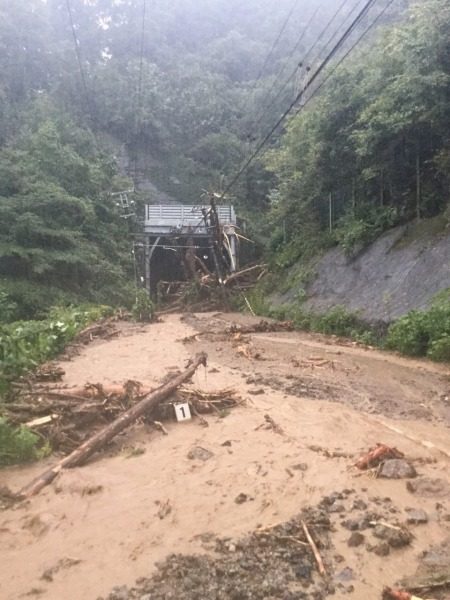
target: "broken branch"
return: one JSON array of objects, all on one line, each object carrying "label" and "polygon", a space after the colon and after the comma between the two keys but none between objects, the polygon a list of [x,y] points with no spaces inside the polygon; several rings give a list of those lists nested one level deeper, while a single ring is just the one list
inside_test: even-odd
[{"label": "broken branch", "polygon": [[190,379],[200,365],[206,366],[207,356],[204,352],[197,354],[191,365],[182,373],[170,381],[147,395],[138,403],[121,415],[114,421],[92,436],[66,457],[36,478],[18,493],[19,498],[26,499],[38,493],[42,488],[51,483],[64,468],[71,468],[81,465],[96,452],[102,448],[119,433],[133,423],[140,417],[156,408],[160,402],[176,390],[181,384]]},{"label": "broken branch", "polygon": [[305,522],[301,519],[301,524],[306,537],[309,544],[314,555],[318,568],[320,574],[325,576],[326,572],[320,553],[311,535]]}]

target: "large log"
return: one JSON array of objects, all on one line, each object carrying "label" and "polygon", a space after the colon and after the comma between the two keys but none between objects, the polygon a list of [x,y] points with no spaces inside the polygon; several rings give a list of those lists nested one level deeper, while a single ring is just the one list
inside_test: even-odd
[{"label": "large log", "polygon": [[102,448],[119,433],[133,423],[140,417],[146,413],[150,413],[160,402],[172,394],[181,384],[190,379],[200,365],[206,366],[207,355],[203,352],[196,355],[184,372],[147,395],[137,404],[125,412],[110,424],[92,436],[70,454],[54,466],[47,470],[21,489],[17,496],[21,499],[26,499],[36,494],[44,487],[52,482],[62,469],[80,466],[97,451]]}]

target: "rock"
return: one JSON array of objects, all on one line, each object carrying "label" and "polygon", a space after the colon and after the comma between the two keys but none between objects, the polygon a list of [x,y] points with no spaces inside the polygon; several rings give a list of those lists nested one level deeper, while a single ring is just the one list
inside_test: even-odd
[{"label": "rock", "polygon": [[345,567],[342,571],[337,574],[336,573],[335,579],[339,581],[350,581],[354,579],[354,574],[353,570],[349,567]]},{"label": "rock", "polygon": [[428,522],[428,515],[424,510],[420,509],[406,509],[407,517],[407,523],[412,524],[424,524]]},{"label": "rock", "polygon": [[364,541],[366,537],[362,534],[356,531],[354,531],[351,535],[346,544],[350,547],[357,547],[361,545]]},{"label": "rock", "polygon": [[450,483],[446,480],[440,478],[422,477],[414,481],[407,482],[406,486],[409,491],[419,496],[433,498],[437,498],[450,497]]},{"label": "rock", "polygon": [[252,395],[260,395],[265,394],[265,390],[261,388],[257,388],[259,389],[254,389],[248,390],[248,393]]},{"label": "rock", "polygon": [[410,544],[413,537],[411,533],[407,530],[403,528],[399,527],[390,526],[383,524],[379,524],[375,526],[373,533],[375,537],[385,540],[391,547],[395,548],[399,548]]},{"label": "rock", "polygon": [[299,470],[305,472],[308,468],[308,464],[306,463],[299,463],[294,465],[293,466],[292,464],[291,469],[295,470]]},{"label": "rock", "polygon": [[231,440],[227,440],[220,445],[226,447],[231,447],[232,443],[232,441]]},{"label": "rock", "polygon": [[373,547],[372,550],[376,555],[381,556],[385,556],[389,555],[390,551],[390,547],[388,543],[386,542],[381,542]]},{"label": "rock", "polygon": [[351,509],[352,510],[366,510],[367,508],[367,504],[361,499],[355,499],[353,503]]},{"label": "rock", "polygon": [[240,504],[244,503],[249,499],[248,495],[244,493],[240,493],[235,499],[235,503]]},{"label": "rock", "polygon": [[125,586],[117,586],[112,589],[112,590],[109,596],[109,600],[128,600],[128,588]]},{"label": "rock", "polygon": [[297,567],[294,571],[297,578],[302,579],[309,579],[311,578],[312,568],[310,564],[306,563],[302,563],[301,565]]},{"label": "rock", "polygon": [[369,526],[369,519],[365,516],[361,517],[352,519],[348,519],[342,522],[342,526],[351,531],[355,531],[367,529]]},{"label": "rock", "polygon": [[193,460],[199,460],[204,461],[208,460],[215,455],[214,454],[214,453],[207,449],[203,448],[199,446],[196,446],[190,450],[187,455],[187,458]]},{"label": "rock", "polygon": [[334,492],[327,496],[324,496],[321,501],[321,505],[325,506],[329,506],[333,505],[336,501],[336,500],[340,500],[344,499],[344,497],[342,493],[336,492]]},{"label": "rock", "polygon": [[345,512],[345,508],[343,504],[337,503],[339,504],[333,504],[333,505],[329,507],[328,511],[331,513],[343,513]]},{"label": "rock", "polygon": [[393,479],[413,478],[417,476],[417,473],[414,467],[407,461],[403,459],[391,459],[384,461],[379,476],[384,478]]}]

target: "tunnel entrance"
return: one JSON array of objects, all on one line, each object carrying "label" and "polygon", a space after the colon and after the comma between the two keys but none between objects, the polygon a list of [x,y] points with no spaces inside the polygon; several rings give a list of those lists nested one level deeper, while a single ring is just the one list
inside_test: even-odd
[{"label": "tunnel entrance", "polygon": [[212,199],[210,205],[197,206],[189,205],[145,205],[144,231],[135,247],[144,285],[151,295],[155,296],[160,282],[180,282],[200,280],[202,276],[215,276],[220,282],[226,275],[238,270],[238,242],[236,217],[234,207],[230,205],[216,206]]}]

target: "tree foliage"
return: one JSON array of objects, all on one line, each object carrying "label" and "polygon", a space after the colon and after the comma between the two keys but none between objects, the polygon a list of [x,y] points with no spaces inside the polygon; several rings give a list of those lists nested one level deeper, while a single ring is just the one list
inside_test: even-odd
[{"label": "tree foliage", "polygon": [[406,17],[396,24],[387,26],[383,34],[355,54],[331,78],[319,96],[313,99],[307,108],[291,120],[279,149],[273,150],[266,163],[276,175],[278,182],[273,214],[274,221],[286,221],[286,244],[295,246],[303,237],[312,238],[321,246],[336,238],[350,252],[359,242],[368,243],[385,228],[412,218],[433,216],[444,210],[449,201],[450,105],[450,7],[445,0],[425,0],[412,6]]}]

